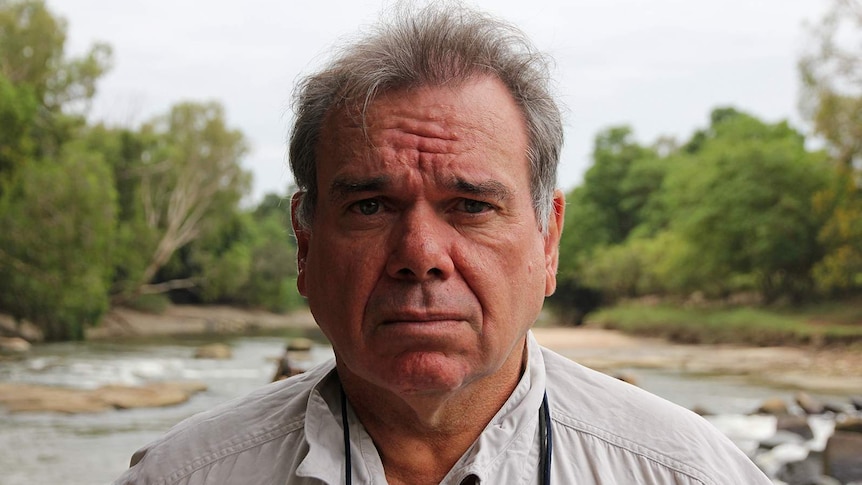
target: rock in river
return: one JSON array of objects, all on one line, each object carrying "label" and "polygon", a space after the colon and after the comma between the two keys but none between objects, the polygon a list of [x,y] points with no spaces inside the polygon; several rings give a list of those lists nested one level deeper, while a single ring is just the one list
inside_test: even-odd
[{"label": "rock in river", "polygon": [[195,352],[195,358],[200,359],[230,359],[232,356],[232,350],[227,344],[215,343],[213,344],[209,344],[198,347]]},{"label": "rock in river", "polygon": [[99,412],[114,409],[169,406],[185,402],[195,393],[206,390],[206,385],[199,382],[157,382],[142,386],[105,386],[92,390],[74,389],[58,387],[16,383],[0,383],[0,404],[11,412],[57,412],[70,414]]},{"label": "rock in river", "polygon": [[17,337],[0,337],[0,353],[23,353],[29,351],[32,345],[25,339]]}]

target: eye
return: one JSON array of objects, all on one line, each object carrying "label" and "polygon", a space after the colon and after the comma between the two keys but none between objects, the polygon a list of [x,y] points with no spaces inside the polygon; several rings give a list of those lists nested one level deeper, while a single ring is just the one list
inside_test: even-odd
[{"label": "eye", "polygon": [[492,205],[488,203],[476,200],[470,199],[463,199],[457,204],[457,209],[470,214],[477,214],[485,212],[493,209]]},{"label": "eye", "polygon": [[363,215],[367,216],[376,214],[380,210],[381,206],[380,200],[372,199],[365,199],[356,202],[351,205],[351,210],[355,211]]}]

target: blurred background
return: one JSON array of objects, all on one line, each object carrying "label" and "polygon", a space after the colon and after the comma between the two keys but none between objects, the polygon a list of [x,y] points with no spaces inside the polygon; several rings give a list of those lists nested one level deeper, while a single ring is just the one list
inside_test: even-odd
[{"label": "blurred background", "polygon": [[[382,2],[225,2],[66,0],[0,2],[0,484],[107,483],[122,471],[134,450],[187,416],[269,382],[291,338],[312,339],[290,358],[302,368],[331,356],[295,288],[295,248],[287,215],[292,181],[284,159],[292,89],[297,77],[315,70],[333,45],[373,22],[392,5]],[[778,483],[799,483],[828,474],[844,483],[862,479],[862,417],[862,190],[862,5],[850,0],[783,0],[704,2],[613,0],[515,2],[486,0],[472,4],[519,25],[554,62],[555,88],[565,107],[566,143],[558,177],[568,200],[558,288],[536,328],[537,338],[567,355],[709,415]],[[787,428],[802,438],[791,443],[774,441]],[[221,355],[198,354],[202,346],[224,345]],[[148,392],[163,400],[129,402]],[[763,409],[770,399],[787,408]]]}]

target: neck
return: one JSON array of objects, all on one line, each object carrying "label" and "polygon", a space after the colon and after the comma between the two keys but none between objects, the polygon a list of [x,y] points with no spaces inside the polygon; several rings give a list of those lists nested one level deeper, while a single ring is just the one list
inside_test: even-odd
[{"label": "neck", "polygon": [[525,344],[508,358],[497,372],[452,391],[439,393],[400,395],[369,384],[338,364],[338,371],[344,390],[355,413],[375,443],[389,483],[439,483],[478,437],[509,397],[517,385],[524,367]]}]

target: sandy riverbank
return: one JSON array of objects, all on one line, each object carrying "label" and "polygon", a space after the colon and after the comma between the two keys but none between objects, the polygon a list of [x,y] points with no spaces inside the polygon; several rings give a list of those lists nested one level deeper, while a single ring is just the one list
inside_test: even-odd
[{"label": "sandy riverbank", "polygon": [[[616,331],[591,328],[540,327],[533,332],[540,343],[584,365],[609,373],[622,368],[645,368],[677,370],[694,373],[744,375],[764,383],[819,392],[835,392],[845,394],[862,394],[862,354],[859,350],[780,347],[756,347],[721,345],[680,345],[657,339],[629,336]],[[101,326],[88,331],[88,338],[107,339],[183,334],[218,333],[227,334],[286,329],[313,330],[316,326],[310,314],[305,311],[284,315],[220,306],[185,306],[177,305],[157,316],[124,309],[113,310]]]},{"label": "sandy riverbank", "polygon": [[664,340],[629,336],[616,331],[590,328],[537,328],[533,331],[540,343],[586,366],[610,373],[622,368],[646,368],[676,370],[698,374],[743,375],[762,383],[809,391],[862,395],[862,352],[857,350],[784,347],[756,347],[732,345],[683,345],[668,342]]},{"label": "sandy riverbank", "polygon": [[87,329],[86,336],[88,340],[102,340],[172,335],[215,334],[237,334],[258,331],[273,331],[283,329],[315,329],[316,325],[309,311],[300,311],[287,314],[277,314],[260,310],[251,310],[225,306],[172,305],[160,314],[145,313],[125,308],[113,308],[104,318],[100,326]]}]

